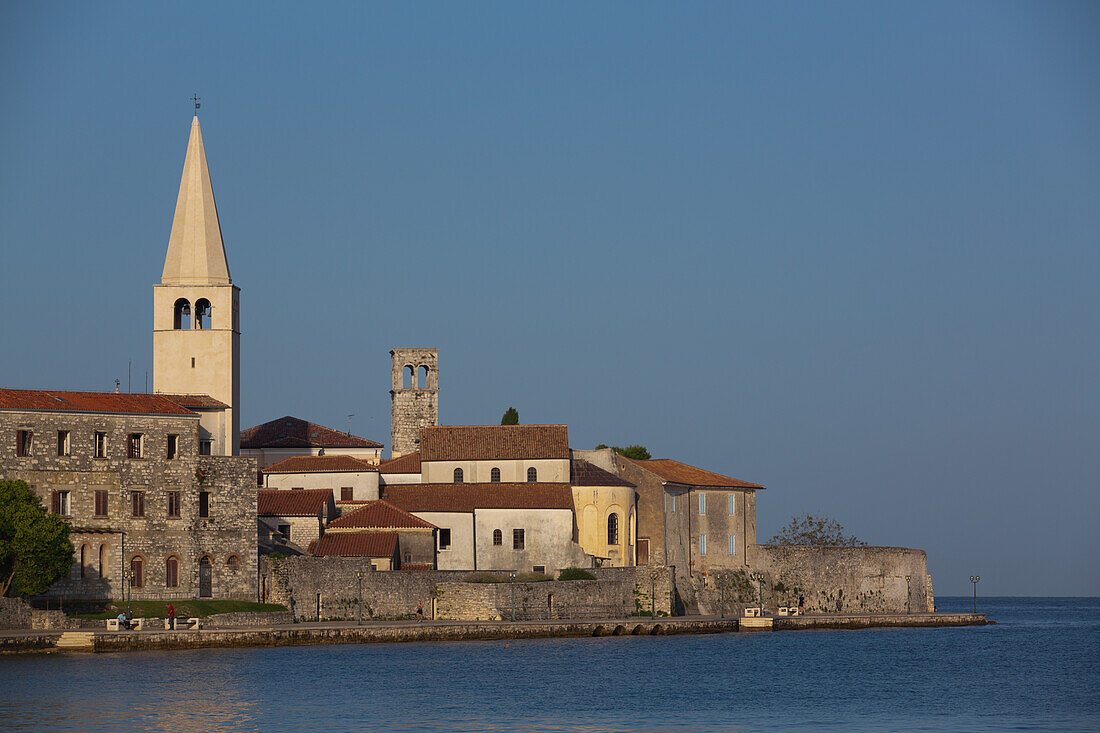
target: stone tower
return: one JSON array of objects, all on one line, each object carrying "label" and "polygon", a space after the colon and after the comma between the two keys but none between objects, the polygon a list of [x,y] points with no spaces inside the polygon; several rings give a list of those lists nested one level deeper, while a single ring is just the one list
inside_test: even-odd
[{"label": "stone tower", "polygon": [[419,432],[422,427],[438,425],[438,348],[396,348],[390,352],[392,363],[391,416],[391,456],[396,457],[419,450]]},{"label": "stone tower", "polygon": [[231,283],[199,122],[197,115],[193,120],[161,282],[154,286],[153,392],[192,395],[207,395],[228,407],[213,403],[200,411],[200,451],[216,455],[237,455],[239,451],[239,288]]}]

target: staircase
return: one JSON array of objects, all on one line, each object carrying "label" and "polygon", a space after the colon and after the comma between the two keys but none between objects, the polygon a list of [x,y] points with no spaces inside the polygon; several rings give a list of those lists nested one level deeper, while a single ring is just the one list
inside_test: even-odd
[{"label": "staircase", "polygon": [[64,651],[94,651],[94,632],[88,631],[64,631],[56,643],[56,649]]}]

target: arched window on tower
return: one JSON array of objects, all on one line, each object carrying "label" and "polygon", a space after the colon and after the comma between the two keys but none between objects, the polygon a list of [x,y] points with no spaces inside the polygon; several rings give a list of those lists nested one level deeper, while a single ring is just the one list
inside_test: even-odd
[{"label": "arched window on tower", "polygon": [[617,513],[612,512],[608,517],[607,526],[607,545],[619,545],[619,518]]},{"label": "arched window on tower", "polygon": [[429,389],[429,368],[422,364],[418,369],[418,387],[421,389]]},{"label": "arched window on tower", "polygon": [[402,389],[403,388],[407,389],[412,387],[415,373],[414,367],[410,365],[406,365],[403,369]]},{"label": "arched window on tower", "polygon": [[109,554],[108,545],[105,543],[100,545],[99,552],[98,577],[102,579],[108,577],[109,559]]},{"label": "arched window on tower", "polygon": [[207,299],[203,298],[195,302],[195,318],[194,327],[197,329],[209,329],[212,327],[211,316],[212,311],[210,302]]},{"label": "arched window on tower", "polygon": [[499,467],[493,467],[491,470],[490,482],[499,483],[501,479],[501,473]]},{"label": "arched window on tower", "polygon": [[455,468],[453,474],[453,482],[457,484],[459,483],[463,483],[464,479],[463,468]]},{"label": "arched window on tower", "polygon": [[527,482],[532,483],[537,482],[537,469],[534,467],[529,467],[527,470]]},{"label": "arched window on tower", "polygon": [[188,300],[184,298],[180,298],[175,302],[174,309],[174,329],[179,330],[186,330],[191,328],[191,306]]}]

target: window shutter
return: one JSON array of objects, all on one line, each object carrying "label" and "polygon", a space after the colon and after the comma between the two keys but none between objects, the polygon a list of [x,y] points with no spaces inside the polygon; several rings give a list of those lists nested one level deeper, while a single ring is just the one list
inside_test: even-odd
[{"label": "window shutter", "polygon": [[52,512],[55,514],[60,514],[61,507],[60,492],[56,490],[53,490],[51,496],[51,502]]}]

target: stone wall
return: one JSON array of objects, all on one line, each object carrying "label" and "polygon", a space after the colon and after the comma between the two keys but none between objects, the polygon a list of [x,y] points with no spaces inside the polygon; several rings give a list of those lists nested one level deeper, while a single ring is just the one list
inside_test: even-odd
[{"label": "stone wall", "polygon": [[[419,450],[419,428],[438,425],[438,348],[396,348],[390,352],[392,361],[391,418],[391,456],[395,457]],[[413,376],[409,387],[404,387],[402,381],[404,368],[413,367]],[[427,384],[418,384],[418,371],[421,366],[428,367]]]},{"label": "stone wall", "polygon": [[62,610],[44,610],[34,608],[21,598],[0,597],[0,629],[24,629],[47,630],[78,628],[78,619],[68,617]]},{"label": "stone wall", "polygon": [[[916,549],[866,546],[843,547],[758,545],[750,550],[751,569],[766,574],[763,583],[763,603],[766,608],[796,604],[800,595],[805,597],[806,613],[835,613],[838,597],[844,613],[887,613],[930,612],[935,608],[925,551]],[[752,581],[750,605],[755,603],[756,584]],[[700,605],[705,605],[701,594]]]},{"label": "stone wall", "polygon": [[525,620],[621,617],[628,616],[636,610],[633,598],[625,595],[623,579],[610,580],[596,580],[490,583],[440,582],[436,589],[436,617],[445,620],[513,620]]},{"label": "stone wall", "polygon": [[290,624],[295,620],[292,613],[288,611],[277,611],[273,612],[238,612],[215,614],[202,619],[202,628],[229,628],[252,627],[263,627]]}]

